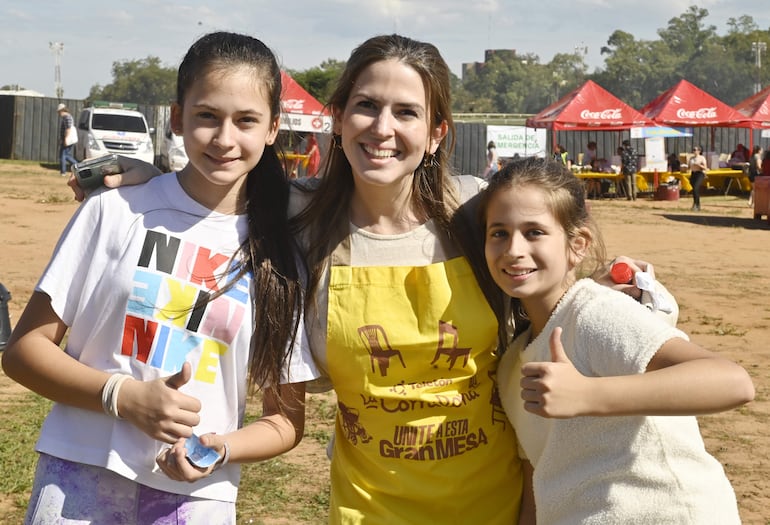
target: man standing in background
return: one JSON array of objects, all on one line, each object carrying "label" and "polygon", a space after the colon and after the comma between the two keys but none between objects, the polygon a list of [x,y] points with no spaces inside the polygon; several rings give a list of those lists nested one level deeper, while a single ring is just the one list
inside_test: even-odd
[{"label": "man standing in background", "polygon": [[59,117],[59,141],[60,175],[63,177],[68,176],[68,164],[76,164],[77,162],[73,154],[74,145],[77,143],[77,131],[74,125],[74,120],[72,116],[69,112],[65,104],[61,103],[57,106],[57,110]]},{"label": "man standing in background", "polygon": [[622,141],[621,156],[621,171],[624,176],[627,200],[636,200],[637,190],[636,180],[637,164],[637,157],[636,152],[632,146],[630,140],[626,139]]}]

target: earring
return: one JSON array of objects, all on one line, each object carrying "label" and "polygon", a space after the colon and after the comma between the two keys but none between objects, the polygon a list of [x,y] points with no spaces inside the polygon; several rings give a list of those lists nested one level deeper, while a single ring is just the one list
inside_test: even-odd
[{"label": "earring", "polygon": [[336,134],[332,136],[332,144],[334,149],[342,150],[343,149],[341,145],[341,136]]},{"label": "earring", "polygon": [[426,153],[423,159],[423,160],[422,164],[424,168],[431,168],[438,167],[439,165],[438,161],[436,160],[436,156],[433,154]]}]

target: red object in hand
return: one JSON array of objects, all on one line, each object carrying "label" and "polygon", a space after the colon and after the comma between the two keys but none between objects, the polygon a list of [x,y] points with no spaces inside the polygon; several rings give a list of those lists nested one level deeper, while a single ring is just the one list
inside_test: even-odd
[{"label": "red object in hand", "polygon": [[618,284],[627,284],[631,283],[633,276],[633,271],[629,265],[625,263],[620,262],[613,265],[610,270],[611,277],[614,282]]}]

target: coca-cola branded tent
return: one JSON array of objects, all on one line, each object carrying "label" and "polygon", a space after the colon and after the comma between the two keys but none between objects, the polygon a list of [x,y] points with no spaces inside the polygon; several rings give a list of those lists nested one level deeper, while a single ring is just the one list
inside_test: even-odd
[{"label": "coca-cola branded tent", "polygon": [[747,126],[753,128],[770,128],[770,86],[768,86],[761,91],[747,98],[735,106],[735,109],[748,119]]},{"label": "coca-cola branded tent", "polygon": [[645,116],[661,126],[710,127],[745,127],[746,117],[730,106],[714,97],[686,80],[682,79],[676,85],[659,95],[640,110]]},{"label": "coca-cola branded tent", "polygon": [[[767,87],[739,103],[735,107],[736,110],[747,118],[746,127],[753,129],[765,129],[770,128],[770,86]],[[749,132],[749,150],[753,149],[753,132]]]},{"label": "coca-cola branded tent", "polygon": [[290,75],[282,71],[281,76],[282,87],[281,100],[282,111],[280,121],[280,129],[302,132],[331,133],[332,119],[322,104],[297,83]]},{"label": "coca-cola branded tent", "polygon": [[581,131],[590,130],[603,131],[628,129],[632,127],[641,127],[654,125],[651,121],[639,112],[613,95],[590,79],[585,83],[526,121],[527,127]]}]

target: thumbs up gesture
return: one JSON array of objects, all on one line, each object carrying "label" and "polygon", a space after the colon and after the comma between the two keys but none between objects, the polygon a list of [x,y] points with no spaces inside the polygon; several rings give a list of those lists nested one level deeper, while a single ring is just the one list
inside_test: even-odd
[{"label": "thumbs up gesture", "polygon": [[118,403],[121,416],[155,439],[171,444],[175,443],[178,439],[192,435],[192,430],[200,421],[201,404],[198,399],[179,392],[180,388],[190,381],[192,374],[191,364],[185,362],[180,371],[170,376],[149,381],[128,380],[121,389]]},{"label": "thumbs up gesture", "polygon": [[549,339],[551,362],[532,362],[522,365],[521,394],[525,410],[543,417],[558,418],[568,418],[582,415],[588,411],[586,407],[588,403],[589,379],[581,374],[574,366],[565,352],[560,340],[562,330],[559,326],[552,331]]}]

